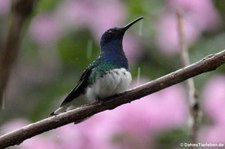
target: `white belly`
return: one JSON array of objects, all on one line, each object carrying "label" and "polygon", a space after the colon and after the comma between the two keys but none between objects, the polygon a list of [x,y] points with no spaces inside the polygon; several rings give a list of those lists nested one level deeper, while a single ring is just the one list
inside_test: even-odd
[{"label": "white belly", "polygon": [[119,68],[121,69],[114,69],[109,73],[105,75],[101,78],[96,81],[92,86],[88,87],[86,91],[85,96],[89,101],[93,102],[99,99],[101,99],[120,93],[125,91],[128,89],[130,82],[131,84],[132,78],[130,72],[123,68]]}]

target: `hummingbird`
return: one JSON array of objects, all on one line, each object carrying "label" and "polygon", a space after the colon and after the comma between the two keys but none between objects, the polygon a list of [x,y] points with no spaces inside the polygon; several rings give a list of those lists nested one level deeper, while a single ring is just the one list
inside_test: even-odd
[{"label": "hummingbird", "polygon": [[75,87],[67,96],[61,104],[59,108],[50,115],[57,115],[63,112],[65,112],[75,108],[76,106],[75,104],[77,100],[85,99],[91,103],[96,102],[101,102],[104,98],[121,93],[127,90],[132,80],[131,74],[128,68],[128,61],[124,52],[122,43],[125,32],[134,24],[139,21],[143,19],[143,17],[139,17],[125,26],[123,27],[117,27],[111,28],[104,32],[101,38],[100,43],[100,53],[99,57],[90,64],[83,72],[80,78]]}]

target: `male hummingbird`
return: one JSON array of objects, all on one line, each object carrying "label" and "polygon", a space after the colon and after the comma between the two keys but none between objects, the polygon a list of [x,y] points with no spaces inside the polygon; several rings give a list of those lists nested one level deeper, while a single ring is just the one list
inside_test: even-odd
[{"label": "male hummingbird", "polygon": [[99,57],[88,66],[82,74],[76,86],[68,95],[57,110],[52,113],[52,115],[56,115],[60,113],[65,112],[75,107],[74,103],[80,99],[86,99],[91,102],[100,101],[105,98],[125,91],[128,87],[132,79],[131,75],[128,69],[128,61],[123,50],[122,40],[125,33],[127,29],[137,22],[143,19],[143,17],[139,17],[125,26],[120,28],[118,27],[111,28],[104,33],[101,38],[100,43],[100,53]]}]

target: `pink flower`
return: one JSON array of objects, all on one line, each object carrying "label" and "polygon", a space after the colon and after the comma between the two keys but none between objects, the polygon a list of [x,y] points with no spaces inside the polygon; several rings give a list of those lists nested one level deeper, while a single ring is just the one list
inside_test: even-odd
[{"label": "pink flower", "polygon": [[213,5],[212,0],[177,0],[167,0],[167,6],[169,6],[163,13],[157,24],[156,30],[156,41],[158,45],[160,50],[166,54],[171,55],[178,53],[180,50],[179,45],[177,23],[177,18],[175,14],[177,9],[180,9],[183,13],[184,20],[185,38],[186,42],[188,46],[192,46],[194,42],[198,40],[198,39],[202,33],[203,32],[208,32],[213,31],[219,27],[221,23],[221,20],[219,15]]},{"label": "pink flower", "polygon": [[[121,1],[117,0],[113,1],[98,1],[97,4],[96,12],[95,16],[91,19],[89,25],[93,32],[96,37],[96,39],[100,39],[101,35],[107,30],[110,28],[118,26],[119,27],[121,26],[124,21],[126,17],[126,9],[123,5]],[[110,20],[109,18],[110,16]]]},{"label": "pink flower", "polygon": [[30,123],[26,120],[22,119],[16,119],[11,121],[10,121],[4,124],[0,127],[0,130],[1,134],[5,134],[12,131],[24,126]]},{"label": "pink flower", "polygon": [[[162,52],[166,54],[171,55],[178,53],[180,51],[179,44],[178,32],[177,25],[177,18],[175,14],[176,13],[170,14],[171,13],[167,14],[164,14],[159,20],[156,29],[156,42]],[[186,18],[185,18],[184,22],[185,38],[187,45],[191,45],[199,38],[200,34],[199,30]]]},{"label": "pink flower", "polygon": [[225,113],[225,108],[222,106],[225,105],[225,94],[224,90],[225,86],[225,76],[220,75],[222,76],[217,76],[212,78],[207,82],[203,91],[203,96],[204,102],[202,103],[204,109],[203,109],[206,114],[214,123],[224,125],[225,127],[225,115],[222,113]]},{"label": "pink flower", "polygon": [[43,14],[34,18],[30,26],[30,35],[33,40],[42,45],[46,45],[51,44],[57,41],[60,37],[60,30],[55,19],[53,15],[49,14]]},{"label": "pink flower", "polygon": [[60,148],[59,148],[58,144],[51,139],[54,137],[49,137],[45,136],[41,135],[43,136],[36,136],[33,138],[32,138],[29,140],[24,141],[20,146],[19,144],[20,148],[25,149],[62,149]]},{"label": "pink flower", "polygon": [[224,133],[225,125],[225,117],[224,115],[225,111],[224,107],[225,103],[225,94],[224,90],[225,86],[225,76],[223,75],[218,75],[220,76],[215,76],[208,81],[205,86],[203,90],[203,98],[204,100],[202,104],[203,104],[203,110],[205,114],[212,122],[212,124],[207,126],[201,130],[199,136],[199,140],[203,142],[218,143],[225,143],[225,138]]},{"label": "pink flower", "polygon": [[[100,1],[80,0],[67,0],[62,2],[56,10],[56,19],[57,17],[59,23],[62,28],[71,28],[75,29],[80,28],[88,28],[93,34],[98,44],[101,37],[101,36],[104,32],[110,28],[115,27],[121,27],[127,23],[125,23],[126,13],[126,9],[122,2],[118,0],[105,1],[101,0]],[[135,63],[141,55],[142,53],[141,47],[137,37],[128,33],[125,34],[129,34],[128,35],[124,37],[124,49],[127,55],[128,59],[131,64]]]},{"label": "pink flower", "polygon": [[89,19],[93,16],[92,11],[92,3],[89,3],[84,0],[85,1],[77,0],[78,1],[72,0],[65,0],[60,3],[59,4],[55,11],[55,15],[58,20],[58,22],[62,28],[74,28],[76,29],[78,27],[84,27],[88,26],[85,24],[89,23]]},{"label": "pink flower", "polygon": [[93,33],[95,37],[96,35],[96,39],[100,39],[100,38],[104,31],[111,27],[117,26],[123,22],[126,15],[125,11],[126,9],[123,5],[120,0],[107,1],[99,0],[101,1],[80,0],[67,0],[62,2],[56,10],[56,14],[57,18],[62,21],[58,21],[68,26],[73,27],[73,28],[77,26],[82,27],[88,27]]},{"label": "pink flower", "polygon": [[[119,132],[120,125],[118,125],[118,124],[120,117],[117,112],[111,111],[105,111],[94,116],[79,124],[75,125],[71,124],[71,125],[64,126],[56,130],[57,137],[57,141],[61,146],[61,148],[74,149],[72,148],[83,149],[90,149],[88,148],[96,149],[103,148],[110,149],[114,149],[115,147],[113,143],[113,136],[117,133]],[[76,144],[74,144],[74,140],[76,140]]]},{"label": "pink flower", "polygon": [[8,13],[10,9],[11,5],[11,0],[0,0],[0,18],[6,16]]},{"label": "pink flower", "polygon": [[216,9],[213,4],[213,1],[211,0],[187,0],[168,0],[169,6],[173,8],[174,9],[180,8],[181,9],[184,11],[186,17],[190,19],[195,26],[200,30],[205,31],[210,31],[215,29],[219,26],[221,22],[220,17]]},{"label": "pink flower", "polygon": [[85,138],[83,136],[82,132],[76,125],[70,124],[56,129],[55,133],[54,131],[56,137],[55,140],[61,148],[71,149],[75,148],[79,149],[84,147],[85,142]]},{"label": "pink flower", "polygon": [[[219,144],[220,143],[225,144],[225,138],[224,131],[223,131],[225,128],[224,126],[216,125],[212,125],[214,126],[209,126],[202,129],[201,130],[199,134],[199,142],[204,143],[215,143]],[[220,148],[222,147],[218,147],[218,149]]]},{"label": "pink flower", "polygon": [[127,105],[123,108],[121,108],[122,120],[121,124],[123,125],[122,130],[127,130],[127,132],[132,133],[138,135],[139,133],[139,137],[151,134],[156,134],[154,133],[162,132],[165,130],[173,128],[178,127],[185,123],[187,119],[188,111],[184,98],[185,97],[181,87],[179,86],[175,86],[166,89],[162,91],[156,93],[145,97],[139,101],[137,101]]},{"label": "pink flower", "polygon": [[129,65],[132,65],[136,63],[143,54],[143,49],[140,44],[139,37],[137,37],[129,33],[128,34],[129,30],[126,34],[125,34],[123,43],[124,47],[124,51],[129,62]]},{"label": "pink flower", "polygon": [[[89,0],[67,0],[60,2],[58,7],[50,13],[42,14],[34,18],[33,22],[31,24],[30,31],[30,35],[34,41],[35,41],[39,44],[47,46],[50,44],[55,43],[59,38],[63,36],[63,33],[67,33],[69,29],[70,30],[78,29],[83,28],[88,28],[96,39],[97,43],[99,43],[102,34],[107,30],[112,27],[121,27],[125,25],[126,9],[122,2],[118,0],[104,1],[103,0],[94,2]],[[131,64],[135,63],[140,57],[142,53],[141,47],[137,37],[134,35],[127,33],[128,34],[124,39],[124,48],[127,55],[128,59]]]}]

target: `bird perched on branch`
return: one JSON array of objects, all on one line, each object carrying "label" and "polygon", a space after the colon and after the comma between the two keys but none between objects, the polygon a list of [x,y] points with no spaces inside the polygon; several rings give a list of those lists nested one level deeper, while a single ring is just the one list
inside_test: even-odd
[{"label": "bird perched on branch", "polygon": [[128,61],[123,50],[123,46],[122,43],[124,35],[128,28],[129,28],[134,24],[139,21],[143,19],[143,17],[139,17],[125,26],[126,27],[120,27],[111,28],[104,33],[101,38],[100,45],[100,53],[99,57],[88,66],[82,74],[79,81],[78,81],[76,86],[68,95],[62,103],[60,107],[51,114],[56,115],[74,108],[77,105],[74,105],[78,99],[79,100],[86,99],[91,102],[100,101],[105,98],[125,91],[128,87],[132,79],[131,75],[128,69]]}]

